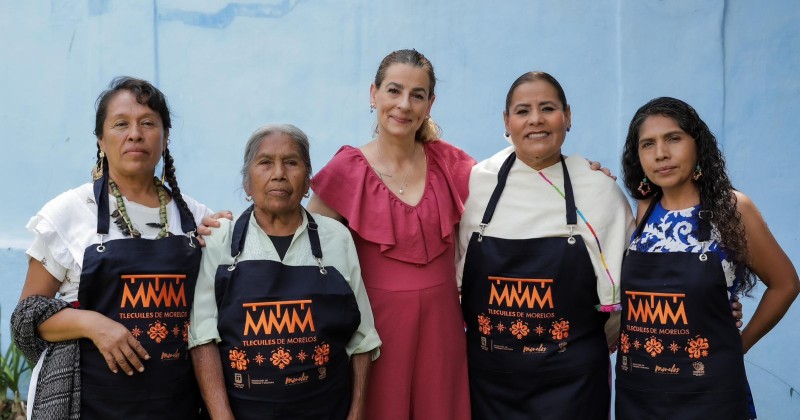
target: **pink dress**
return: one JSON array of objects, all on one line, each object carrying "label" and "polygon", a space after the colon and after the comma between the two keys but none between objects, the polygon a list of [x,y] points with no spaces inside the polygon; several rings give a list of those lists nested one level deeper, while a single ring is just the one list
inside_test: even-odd
[{"label": "pink dress", "polygon": [[384,185],[359,149],[348,146],[342,147],[333,158],[312,180],[312,189],[325,203],[344,217],[353,235],[361,265],[364,282],[372,307],[377,331],[383,343],[380,357],[372,364],[367,393],[367,418],[383,420],[400,419],[470,419],[470,413],[464,326],[456,287],[454,257],[456,236],[455,229],[459,222],[467,195],[469,174],[475,161],[460,149],[440,140],[425,144],[427,167],[425,191],[416,207],[406,204]]}]

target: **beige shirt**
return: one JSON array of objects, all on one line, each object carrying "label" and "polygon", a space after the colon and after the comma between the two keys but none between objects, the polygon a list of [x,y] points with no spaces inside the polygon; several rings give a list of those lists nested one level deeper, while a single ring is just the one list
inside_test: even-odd
[{"label": "beige shirt", "polygon": [[[621,265],[624,251],[635,226],[630,206],[621,190],[613,180],[601,172],[591,170],[586,160],[577,154],[565,159],[568,168],[577,207],[580,212],[576,232],[584,241],[597,277],[597,291],[600,302],[607,309],[620,303],[619,288]],[[564,183],[562,165],[558,163],[541,171],[534,170],[517,158],[512,167],[505,188],[501,196],[491,222],[484,231],[484,235],[509,239],[524,239],[550,237],[569,237],[569,229],[566,224],[565,198],[541,176],[540,172],[562,192]],[[457,255],[457,283],[461,287],[465,255],[472,233],[477,231],[497,181],[497,175],[503,163],[513,150],[513,145],[473,167],[469,182],[469,194],[460,225]],[[597,235],[597,241],[588,226],[587,221]]]},{"label": "beige shirt", "polygon": [[[318,225],[324,265],[336,267],[353,291],[361,316],[361,323],[346,346],[347,355],[372,352],[372,360],[378,358],[381,342],[374,326],[373,316],[362,278],[354,243],[348,229],[334,219],[315,214],[314,219]],[[219,265],[230,265],[233,261],[230,250],[233,233],[234,222],[226,219],[219,219],[221,227],[212,229],[212,234],[204,237],[206,242],[196,289],[189,331],[189,348],[212,342],[220,342],[220,336],[217,328],[218,312],[215,296],[215,275]],[[303,220],[295,232],[291,243],[282,261],[269,237],[251,215],[244,248],[237,261],[258,260],[280,261],[287,266],[317,266],[317,261],[312,254],[307,230],[308,222],[304,211]]]}]

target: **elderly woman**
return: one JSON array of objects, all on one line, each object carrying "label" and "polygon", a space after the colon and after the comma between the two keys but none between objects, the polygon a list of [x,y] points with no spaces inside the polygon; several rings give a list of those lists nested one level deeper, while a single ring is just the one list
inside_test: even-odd
[{"label": "elderly woman", "polygon": [[376,332],[353,241],[346,228],[334,220],[307,212],[300,204],[310,185],[311,165],[308,139],[302,131],[292,125],[269,125],[254,131],[245,148],[242,186],[252,204],[234,223],[226,219],[208,236],[196,293],[189,338],[192,356],[202,395],[213,419],[293,419],[308,418],[353,419],[362,417],[367,375],[381,343]]},{"label": "elderly woman", "polygon": [[[800,291],[797,273],[790,260],[776,241],[753,202],[744,194],[734,189],[725,169],[725,162],[714,135],[692,107],[679,99],[665,97],[652,100],[638,110],[631,121],[623,153],[624,181],[630,195],[638,200],[638,224],[622,267],[622,330],[616,368],[616,419],[669,418],[709,418],[742,419],[755,418],[755,410],[748,403],[743,355],[782,318]],[[728,304],[734,295],[751,291],[760,277],[766,288],[755,312],[741,334],[727,315]]]},{"label": "elderly woman", "polygon": [[[209,209],[180,193],[168,144],[171,117],[164,94],[146,81],[120,76],[98,98],[95,129],[98,153],[93,182],[63,193],[45,205],[27,225],[36,237],[28,250],[29,266],[19,305],[12,316],[14,339],[30,361],[39,360],[31,380],[29,414],[30,418],[133,419],[197,419],[199,400],[185,337],[201,253],[194,235],[196,221],[209,213]],[[155,168],[163,157],[161,180],[154,176]],[[161,183],[165,178],[171,189]]]},{"label": "elderly woman", "polygon": [[597,171],[592,171],[584,158],[577,155],[566,157],[560,152],[571,123],[571,113],[563,89],[555,78],[544,72],[528,72],[517,78],[507,93],[504,119],[507,136],[513,145],[473,167],[469,182],[470,193],[460,226],[460,248],[459,272],[462,283],[462,306],[467,328],[467,345],[472,411],[474,419],[608,419],[610,402],[608,346],[616,341],[616,324],[610,321],[608,343],[604,331],[610,312],[619,311],[618,279],[623,250],[633,221],[627,201],[612,179]]}]

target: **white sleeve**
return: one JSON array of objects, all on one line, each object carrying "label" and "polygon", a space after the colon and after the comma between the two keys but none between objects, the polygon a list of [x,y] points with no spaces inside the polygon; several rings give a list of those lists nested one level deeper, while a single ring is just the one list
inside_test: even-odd
[{"label": "white sleeve", "polygon": [[193,304],[190,314],[190,321],[188,343],[190,349],[194,347],[214,341],[219,343],[220,337],[217,327],[218,313],[215,291],[215,280],[217,268],[220,264],[225,253],[229,251],[233,225],[231,221],[226,219],[220,219],[220,228],[212,228],[212,233],[204,238],[206,242],[206,246],[203,250],[200,268],[196,285]]}]

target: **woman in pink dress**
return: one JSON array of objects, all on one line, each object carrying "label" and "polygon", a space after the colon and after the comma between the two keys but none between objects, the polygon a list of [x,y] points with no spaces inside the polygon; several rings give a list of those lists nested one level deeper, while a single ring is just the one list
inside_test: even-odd
[{"label": "woman in pink dress", "polygon": [[353,234],[378,332],[383,342],[380,357],[372,364],[367,395],[366,414],[368,419],[468,419],[470,415],[464,328],[455,278],[454,257],[457,225],[467,196],[469,172],[475,161],[463,151],[439,139],[439,129],[430,117],[434,96],[435,77],[432,64],[416,50],[398,50],[383,58],[370,89],[370,109],[377,114],[376,138],[359,148],[344,146],[312,180],[314,194],[308,206],[310,211],[336,218],[346,224]]}]

